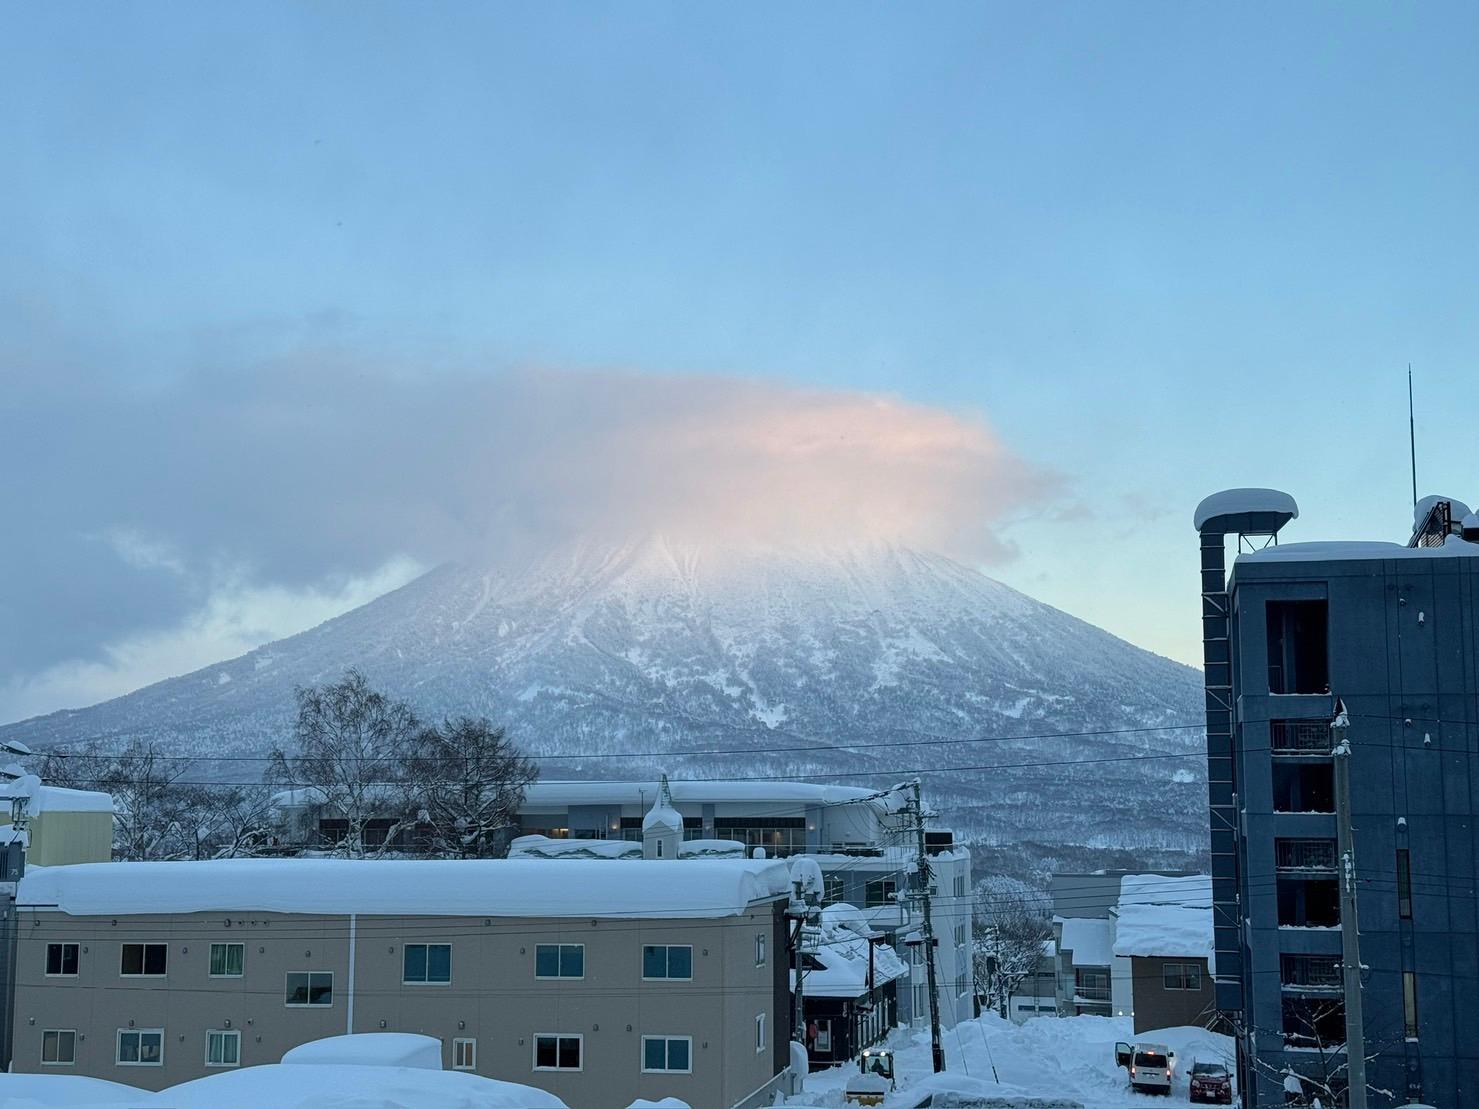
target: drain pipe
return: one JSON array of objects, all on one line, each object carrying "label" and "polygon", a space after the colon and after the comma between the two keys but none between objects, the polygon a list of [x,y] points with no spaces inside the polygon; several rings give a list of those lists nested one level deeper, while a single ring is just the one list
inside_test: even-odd
[{"label": "drain pipe", "polygon": [[353,1034],[355,987],[357,925],[356,914],[350,913],[349,919],[348,967],[347,984],[347,1003],[346,1034]]}]

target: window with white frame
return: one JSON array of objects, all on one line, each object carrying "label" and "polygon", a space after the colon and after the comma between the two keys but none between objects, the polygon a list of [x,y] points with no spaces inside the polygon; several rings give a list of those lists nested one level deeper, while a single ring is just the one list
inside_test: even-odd
[{"label": "window with white frame", "polygon": [[236,1030],[208,1030],[205,1065],[209,1067],[234,1067],[240,1065],[240,1032]]},{"label": "window with white frame", "polygon": [[209,960],[209,976],[220,978],[243,976],[244,962],[244,943],[212,943],[210,947]]},{"label": "window with white frame", "polygon": [[692,980],[692,945],[643,945],[643,955],[642,978],[650,979]]},{"label": "window with white frame", "polygon": [[452,1043],[452,1069],[459,1070],[472,1071],[476,1069],[476,1040],[471,1038],[455,1038]]},{"label": "window with white frame", "polygon": [[766,966],[767,961],[767,938],[764,933],[756,934],[755,941],[755,966],[760,967]]},{"label": "window with white frame", "polygon": [[642,1063],[641,1068],[643,1072],[692,1073],[692,1037],[682,1036],[642,1036]]},{"label": "window with white frame", "polygon": [[766,1024],[766,1014],[762,1013],[757,1015],[755,1019],[755,1048],[757,1053],[765,1050],[767,1045]]},{"label": "window with white frame", "polygon": [[534,1070],[577,1071],[582,1070],[582,1058],[583,1036],[576,1034],[538,1034],[534,1036]]},{"label": "window with white frame", "polygon": [[445,985],[451,983],[451,944],[408,943],[403,946],[403,984],[420,984]]},{"label": "window with white frame", "polygon": [[1199,991],[1201,987],[1201,967],[1195,963],[1168,963],[1163,964],[1163,988],[1167,990],[1176,990]]},{"label": "window with white frame", "polygon": [[548,979],[565,978],[579,979],[584,977],[584,958],[585,944],[537,944],[536,949],[536,977]]},{"label": "window with white frame", "polygon": [[120,975],[131,977],[162,977],[166,975],[167,959],[167,945],[163,943],[123,943],[121,947]]},{"label": "window with white frame", "polygon": [[830,1018],[820,1018],[816,1020],[817,1031],[815,1042],[815,1047],[818,1052],[831,1054],[832,1046],[832,1023]]},{"label": "window with white frame", "polygon": [[70,1066],[75,1064],[76,1030],[54,1030],[43,1030],[41,1064],[48,1066]]},{"label": "window with white frame", "polygon": [[49,977],[74,976],[78,975],[79,957],[79,945],[75,943],[48,943],[47,947],[45,975]]},{"label": "window with white frame", "polygon": [[955,943],[956,947],[963,947],[966,942],[966,925],[962,924],[957,924],[954,929]]},{"label": "window with white frame", "polygon": [[285,1004],[290,1007],[324,1007],[332,1005],[333,995],[333,972],[293,972],[286,975]]},{"label": "window with white frame", "polygon": [[120,1066],[162,1066],[164,1029],[119,1029],[117,1033],[116,1052],[116,1063]]},{"label": "window with white frame", "polygon": [[954,897],[964,897],[966,894],[966,880],[964,875],[957,875],[954,878],[953,887]]}]

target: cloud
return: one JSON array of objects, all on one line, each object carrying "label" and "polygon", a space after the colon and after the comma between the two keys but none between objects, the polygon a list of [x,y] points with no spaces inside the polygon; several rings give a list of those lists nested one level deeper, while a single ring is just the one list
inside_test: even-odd
[{"label": "cloud", "polygon": [[888,538],[991,564],[1015,555],[1002,525],[1057,492],[1056,478],[1011,453],[981,418],[871,394],[815,389],[756,379],[607,372],[415,370],[324,351],[251,367],[192,374],[126,387],[57,365],[32,374],[14,391],[15,434],[0,437],[0,464],[10,479],[0,493],[0,513],[27,542],[0,548],[10,618],[0,624],[0,672],[12,675],[0,719],[43,706],[49,690],[103,696],[255,646],[292,624],[266,614],[279,604],[318,616],[366,600],[365,583],[384,583],[389,568],[494,559],[582,536],[659,531],[680,538],[822,543]]}]

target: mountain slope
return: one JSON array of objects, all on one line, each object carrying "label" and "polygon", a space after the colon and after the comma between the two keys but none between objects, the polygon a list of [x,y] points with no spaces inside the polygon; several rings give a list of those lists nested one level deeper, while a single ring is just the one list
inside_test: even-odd
[{"label": "mountain slope", "polygon": [[[863,774],[841,780],[875,785],[923,771],[936,803],[961,833],[1000,838],[1197,849],[1204,834],[1199,675],[942,557],[883,544],[840,550],[713,549],[653,539],[622,545],[580,544],[511,569],[441,568],[380,599],[295,637],[88,709],[52,714],[0,729],[36,747],[145,735],[198,755],[257,754],[288,738],[294,685],[332,680],[350,665],[428,714],[475,712],[504,723],[530,753],[573,756],[541,766],[546,776],[647,775],[661,767],[678,777]],[[202,765],[202,773],[240,777],[253,762]],[[1002,737],[1089,731],[1120,734],[1006,741]],[[1045,764],[1100,759],[1078,767]]]}]

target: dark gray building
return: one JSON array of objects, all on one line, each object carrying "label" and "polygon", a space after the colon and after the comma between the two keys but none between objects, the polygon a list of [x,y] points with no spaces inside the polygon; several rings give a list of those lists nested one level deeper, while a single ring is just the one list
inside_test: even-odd
[{"label": "dark gray building", "polygon": [[[1284,1075],[1292,1073],[1343,1088],[1345,1027],[1331,722],[1337,697],[1349,712],[1351,807],[1361,951],[1369,1098],[1372,1107],[1419,1101],[1448,1107],[1479,1106],[1479,1025],[1467,1009],[1479,995],[1479,935],[1476,872],[1479,840],[1479,520],[1457,501],[1431,498],[1421,504],[1409,543],[1275,543],[1279,529],[1298,514],[1291,497],[1271,490],[1231,490],[1205,499],[1195,514],[1201,545],[1217,1005],[1237,1030],[1240,1084],[1248,1107],[1284,1104]],[[1235,537],[1239,551],[1230,576],[1224,575],[1226,540]]]}]

